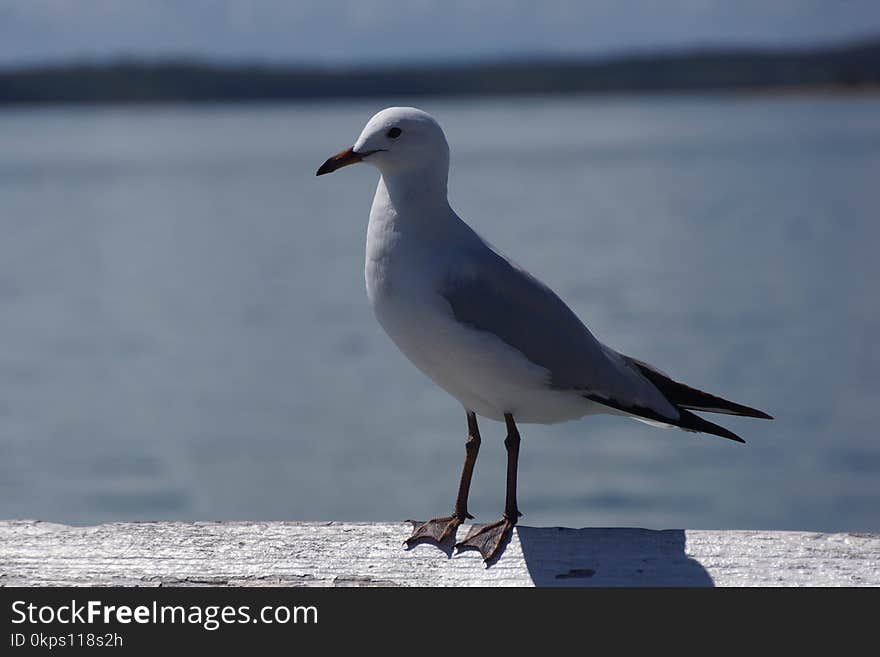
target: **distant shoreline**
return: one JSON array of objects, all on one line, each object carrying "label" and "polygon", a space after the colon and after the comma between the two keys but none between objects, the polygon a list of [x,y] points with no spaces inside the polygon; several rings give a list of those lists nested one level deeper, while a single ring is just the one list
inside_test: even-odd
[{"label": "distant shoreline", "polygon": [[743,49],[706,49],[585,59],[543,59],[424,65],[330,68],[243,64],[222,64],[193,61],[119,61],[103,63],[74,63],[0,69],[0,105],[205,103],[226,102],[284,102],[383,97],[487,97],[559,95],[701,94],[714,93],[759,94],[874,94],[880,91],[880,38],[839,46],[791,50]]},{"label": "distant shoreline", "polygon": [[[421,100],[490,100],[544,98],[624,99],[629,98],[710,98],[715,97],[780,99],[802,97],[829,98],[880,97],[880,84],[860,86],[804,85],[785,87],[766,87],[723,89],[679,90],[637,90],[598,92],[589,91],[577,92],[504,93],[489,95],[439,95],[423,94],[413,98],[414,102]],[[351,97],[336,96],[332,97],[288,98],[265,98],[249,99],[236,98],[203,100],[169,99],[74,100],[54,102],[24,101],[18,102],[0,102],[0,113],[7,111],[47,108],[136,107],[160,107],[263,106],[304,105],[326,103],[340,103],[356,100],[383,99],[379,96],[355,96]]]}]

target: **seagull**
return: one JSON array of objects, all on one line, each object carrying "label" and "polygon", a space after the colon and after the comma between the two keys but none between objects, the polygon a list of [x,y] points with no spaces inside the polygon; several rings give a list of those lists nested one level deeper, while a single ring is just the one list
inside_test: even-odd
[{"label": "seagull", "polygon": [[744,443],[738,435],[693,413],[699,411],[772,419],[762,411],[727,400],[681,383],[648,363],[620,353],[600,342],[554,291],[485,241],[451,207],[446,193],[451,153],[442,127],[430,114],[412,107],[391,107],[378,112],[368,121],[353,146],[328,158],[315,173],[318,177],[362,161],[378,169],[380,176],[370,211],[366,242],[365,275],[367,295],[377,320],[394,343],[413,364],[463,405],[467,421],[466,456],[452,515],[414,522],[407,546],[422,542],[444,543],[469,518],[468,493],[481,442],[477,416],[505,422],[507,459],[506,500],[502,519],[490,524],[473,526],[457,549],[478,549],[486,563],[496,559],[521,515],[517,502],[517,473],[520,439],[517,423],[551,424],[599,413],[622,415],[654,425],[705,433]]}]

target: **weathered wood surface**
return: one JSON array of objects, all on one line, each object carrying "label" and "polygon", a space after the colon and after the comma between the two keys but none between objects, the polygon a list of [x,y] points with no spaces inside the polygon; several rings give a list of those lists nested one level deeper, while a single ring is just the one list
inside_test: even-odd
[{"label": "weathered wood surface", "polygon": [[486,569],[477,552],[452,553],[427,544],[404,550],[401,540],[409,535],[409,526],[403,523],[275,522],[116,523],[90,527],[75,527],[35,521],[0,522],[0,585],[139,585],[343,586],[362,585],[401,586],[718,586],[742,585],[787,586],[880,585],[880,535],[870,534],[761,531],[725,531],[614,529],[576,529],[519,527],[498,562]]}]

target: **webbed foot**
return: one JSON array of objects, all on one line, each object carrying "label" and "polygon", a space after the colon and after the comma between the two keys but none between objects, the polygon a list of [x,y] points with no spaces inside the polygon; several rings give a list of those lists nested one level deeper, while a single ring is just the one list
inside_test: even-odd
[{"label": "webbed foot", "polygon": [[[413,526],[412,535],[404,542],[408,547],[412,547],[418,543],[423,542],[428,542],[440,545],[450,537],[454,537],[458,527],[463,523],[464,518],[454,514],[450,516],[436,518],[426,521],[422,521],[408,520]],[[471,518],[468,514],[466,517]]]},{"label": "webbed foot", "polygon": [[486,564],[500,554],[516,523],[505,516],[499,521],[485,525],[473,525],[466,538],[454,546],[460,550],[471,548],[479,550]]}]

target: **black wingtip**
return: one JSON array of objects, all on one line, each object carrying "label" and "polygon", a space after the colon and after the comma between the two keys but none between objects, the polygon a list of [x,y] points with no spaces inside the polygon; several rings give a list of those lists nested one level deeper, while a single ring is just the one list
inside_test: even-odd
[{"label": "black wingtip", "polygon": [[727,414],[758,419],[773,420],[774,417],[758,409],[731,402],[729,402],[726,408],[717,410],[713,409],[694,408],[690,410],[704,410],[707,412],[726,412]]},{"label": "black wingtip", "polygon": [[647,363],[628,356],[623,357],[644,376],[673,404],[678,407],[703,412],[717,413],[770,420],[775,419],[768,414],[755,408],[734,402],[676,381]]},{"label": "black wingtip", "polygon": [[745,444],[746,441],[736,434],[726,428],[708,421],[701,417],[684,409],[679,408],[679,423],[676,425],[685,430],[705,433],[725,438],[738,443]]},{"label": "black wingtip", "polygon": [[724,427],[713,423],[681,407],[675,407],[679,415],[677,420],[666,417],[646,407],[633,405],[629,406],[624,405],[611,398],[603,397],[594,393],[582,394],[584,398],[624,412],[635,417],[649,420],[669,426],[674,426],[687,431],[706,433],[725,438],[745,445],[746,441],[739,436]]}]

